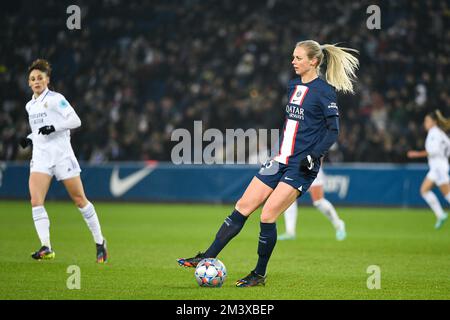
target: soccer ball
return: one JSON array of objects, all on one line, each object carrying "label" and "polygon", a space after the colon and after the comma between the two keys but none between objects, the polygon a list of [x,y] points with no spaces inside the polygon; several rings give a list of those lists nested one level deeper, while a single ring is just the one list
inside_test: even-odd
[{"label": "soccer ball", "polygon": [[195,277],[198,284],[202,287],[221,287],[227,277],[227,273],[225,265],[221,261],[217,259],[212,258],[208,258],[200,261],[197,266],[195,272]]}]

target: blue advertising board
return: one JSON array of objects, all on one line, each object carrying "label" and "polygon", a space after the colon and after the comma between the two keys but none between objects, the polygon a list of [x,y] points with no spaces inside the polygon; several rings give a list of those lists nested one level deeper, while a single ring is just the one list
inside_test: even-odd
[{"label": "blue advertising board", "polygon": [[[91,200],[126,201],[198,202],[221,203],[236,202],[260,167],[253,165],[176,165],[165,163],[140,163],[113,163],[98,165],[81,164],[83,170],[81,175],[86,193]],[[404,206],[426,206],[419,192],[420,186],[427,171],[427,165],[354,164],[328,165],[325,168],[326,177],[324,187],[327,199],[338,205]],[[2,162],[0,166],[0,199],[29,199],[28,184],[29,168],[27,163],[18,163]],[[46,199],[69,199],[66,191],[60,182],[53,181]],[[301,198],[300,203],[310,201],[309,194]],[[446,201],[440,196],[441,201]]]}]

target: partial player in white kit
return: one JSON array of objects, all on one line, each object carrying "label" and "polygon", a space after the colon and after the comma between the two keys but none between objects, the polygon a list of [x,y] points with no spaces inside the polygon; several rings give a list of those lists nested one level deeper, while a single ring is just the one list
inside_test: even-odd
[{"label": "partial player in white kit", "polygon": [[[347,236],[344,222],[338,215],[332,203],[324,197],[324,187],[323,187],[326,177],[321,166],[317,177],[312,184],[309,190],[314,206],[327,217],[335,229],[336,233],[336,239],[340,241],[344,240]],[[278,237],[278,240],[292,240],[296,238],[296,227],[298,212],[298,206],[297,201],[294,201],[290,207],[285,211],[284,216],[286,232]]]},{"label": "partial player in white kit", "polygon": [[39,59],[32,63],[28,70],[28,83],[34,94],[31,99],[26,105],[26,109],[32,133],[21,139],[20,144],[24,149],[32,144],[32,158],[30,164],[29,186],[34,224],[41,243],[41,248],[32,254],[32,258],[39,260],[46,260],[55,258],[55,253],[52,249],[50,241],[50,223],[44,203],[53,176],[63,183],[69,195],[79,209],[91,232],[96,243],[97,263],[105,263],[108,257],[105,240],[102,234],[96,211],[92,203],[86,198],[80,176],[81,170],[70,143],[70,130],[80,126],[81,122],[75,111],[63,95],[48,89],[48,85],[50,81],[51,67],[47,60]]},{"label": "partial player in white kit", "polygon": [[407,153],[408,158],[417,158],[428,157],[429,170],[421,186],[420,192],[423,198],[433,211],[436,217],[435,229],[441,228],[444,223],[448,218],[448,214],[444,212],[439,200],[431,190],[435,185],[439,187],[440,191],[449,204],[450,202],[450,181],[449,172],[450,140],[446,132],[450,130],[450,119],[445,118],[439,110],[437,110],[426,115],[424,121],[424,127],[428,132],[425,143],[425,150],[419,151],[412,150]]}]

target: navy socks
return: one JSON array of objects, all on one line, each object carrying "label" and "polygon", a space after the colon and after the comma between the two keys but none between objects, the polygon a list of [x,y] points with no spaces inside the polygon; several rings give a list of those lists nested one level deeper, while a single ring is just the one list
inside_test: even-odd
[{"label": "navy socks", "polygon": [[235,237],[241,230],[245,223],[248,217],[246,217],[236,210],[234,210],[231,215],[227,217],[217,233],[214,241],[204,254],[205,257],[211,258],[215,258],[231,239]]},{"label": "navy socks", "polygon": [[[236,210],[234,210],[231,215],[227,217],[217,233],[215,239],[204,255],[204,257],[215,258],[228,243],[233,238],[241,231],[248,217],[246,217]],[[276,223],[265,223],[261,222],[260,225],[261,231],[260,231],[258,247],[258,261],[254,272],[265,277],[268,262],[275,246],[277,239]]]},{"label": "navy socks", "polygon": [[258,247],[258,256],[259,256],[258,260],[257,265],[254,271],[255,272],[260,275],[265,276],[268,262],[275,246],[277,240],[277,236],[276,223],[265,223],[261,222],[260,225],[261,230],[260,233]]}]

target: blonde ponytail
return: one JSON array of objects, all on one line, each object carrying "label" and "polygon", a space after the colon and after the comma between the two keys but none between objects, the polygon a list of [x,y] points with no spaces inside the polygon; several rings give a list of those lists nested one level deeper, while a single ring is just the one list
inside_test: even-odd
[{"label": "blonde ponytail", "polygon": [[437,125],[443,130],[447,132],[448,131],[450,131],[450,118],[445,118],[440,111],[441,110],[436,110],[435,112]]},{"label": "blonde ponytail", "polygon": [[343,48],[328,44],[324,44],[321,49],[327,52],[327,61],[326,80],[335,87],[337,91],[354,93],[353,84],[352,82],[356,80],[355,70],[359,68],[359,62],[357,58],[348,52],[358,52],[357,50],[349,48]]},{"label": "blonde ponytail", "polygon": [[337,91],[341,91],[345,93],[354,93],[353,83],[356,79],[356,75],[355,73],[359,66],[358,58],[348,52],[358,53],[358,50],[349,48],[337,47],[336,45],[328,44],[321,45],[315,41],[311,40],[307,40],[297,43],[297,46],[301,46],[305,47],[309,59],[317,58],[318,62],[317,69],[319,74],[320,67],[324,59],[324,50],[327,54],[327,60],[326,81],[330,84],[335,87]]}]

